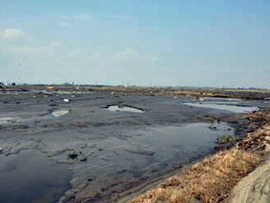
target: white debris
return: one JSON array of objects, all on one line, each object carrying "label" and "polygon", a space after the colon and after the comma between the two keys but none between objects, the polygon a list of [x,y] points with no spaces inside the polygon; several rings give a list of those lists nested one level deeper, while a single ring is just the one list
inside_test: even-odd
[{"label": "white debris", "polygon": [[116,105],[112,105],[111,107],[110,105],[107,109],[107,110],[115,112],[125,112],[138,113],[142,113],[146,112],[142,110],[134,107],[122,106],[123,107]]},{"label": "white debris", "polygon": [[64,102],[68,103],[69,101],[69,99],[63,99]]},{"label": "white debris", "polygon": [[52,114],[52,116],[56,117],[56,118],[64,115],[70,112],[68,111],[70,110],[57,110],[59,111],[54,111],[50,114]]}]

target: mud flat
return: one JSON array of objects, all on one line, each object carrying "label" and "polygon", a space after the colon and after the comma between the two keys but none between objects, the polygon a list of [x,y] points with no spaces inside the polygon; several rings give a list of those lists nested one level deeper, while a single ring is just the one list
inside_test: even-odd
[{"label": "mud flat", "polygon": [[[1,190],[0,195],[5,201],[13,190],[14,201],[19,198],[24,202],[33,202],[37,197],[53,202],[58,198],[62,202],[77,202],[81,201],[102,202],[110,202],[119,200],[130,193],[134,187],[140,190],[146,187],[145,182],[150,183],[165,175],[172,174],[183,166],[212,152],[213,146],[219,136],[224,134],[231,135],[241,133],[235,126],[245,121],[239,118],[235,112],[228,110],[187,105],[184,103],[195,103],[189,98],[185,97],[157,96],[134,93],[102,91],[43,91],[33,90],[35,91],[0,92],[0,152],[1,174],[6,175],[1,184],[8,185],[5,190]],[[19,187],[11,183],[25,176],[25,171],[31,171],[32,186],[41,182],[46,186],[37,188],[39,196],[35,197],[32,187],[28,191],[32,194],[25,193],[19,188],[30,187],[26,181],[20,181]],[[59,190],[47,190],[47,181],[39,180],[39,168],[42,164],[45,168],[50,168],[44,176],[49,180],[53,179],[51,188],[58,184]],[[266,104],[261,101],[239,101],[238,105],[243,105],[247,107],[260,107]],[[10,165],[14,168],[13,173],[6,170]],[[238,108],[232,102],[233,108]]]}]

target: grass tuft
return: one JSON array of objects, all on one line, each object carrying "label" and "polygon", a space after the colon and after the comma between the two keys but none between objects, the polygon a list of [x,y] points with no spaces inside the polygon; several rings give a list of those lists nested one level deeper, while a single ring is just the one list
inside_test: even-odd
[{"label": "grass tuft", "polygon": [[233,135],[224,135],[220,136],[217,140],[217,143],[220,144],[230,144],[235,145],[237,141],[236,137]]}]

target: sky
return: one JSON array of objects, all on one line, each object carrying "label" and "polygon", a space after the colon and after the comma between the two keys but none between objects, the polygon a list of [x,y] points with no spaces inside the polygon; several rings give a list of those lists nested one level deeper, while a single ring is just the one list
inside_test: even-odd
[{"label": "sky", "polygon": [[270,0],[264,0],[165,0],[12,0],[0,0],[0,81],[14,81],[18,83],[53,83],[57,84],[68,82],[78,84],[130,85],[155,86],[187,86],[236,87],[262,87],[270,88]]}]

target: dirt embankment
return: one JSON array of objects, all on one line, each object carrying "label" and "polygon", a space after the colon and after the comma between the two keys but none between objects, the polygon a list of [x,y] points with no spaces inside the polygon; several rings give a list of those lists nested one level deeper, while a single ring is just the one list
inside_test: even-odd
[{"label": "dirt embankment", "polygon": [[270,201],[270,159],[268,159],[265,164],[262,165],[257,168],[251,173],[237,184],[235,188],[233,190],[228,201],[230,203],[252,203],[256,202],[263,203],[269,203]]},{"label": "dirt embankment", "polygon": [[270,148],[270,111],[264,111],[254,112],[243,116],[250,121],[249,133],[243,138],[236,143],[235,147],[229,150],[221,151],[193,165],[180,176],[176,176],[166,179],[164,183],[131,201],[133,203],[168,202],[224,202],[229,201],[233,203],[244,202],[270,202],[270,190],[269,186],[270,180],[270,160],[269,156]]},{"label": "dirt embankment", "polygon": [[[239,182],[233,190],[228,200],[229,203],[236,203],[240,202],[245,203],[250,203],[255,202],[266,203],[270,202],[270,154],[269,156],[270,148],[270,144],[269,146],[270,140],[270,114],[266,115],[259,112],[258,113],[247,115],[248,118],[253,120],[255,123],[262,122],[263,124],[260,129],[257,130],[253,133],[248,134],[246,138],[242,142],[238,144],[238,147],[244,148],[246,150],[258,152],[266,152],[265,162],[257,168],[251,173]],[[253,125],[256,126],[256,124]]]}]

